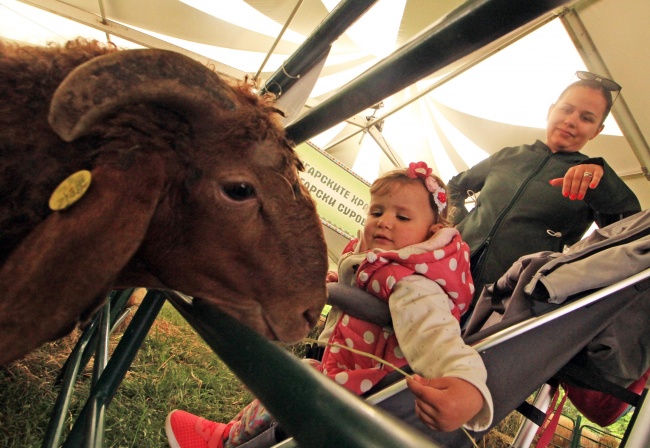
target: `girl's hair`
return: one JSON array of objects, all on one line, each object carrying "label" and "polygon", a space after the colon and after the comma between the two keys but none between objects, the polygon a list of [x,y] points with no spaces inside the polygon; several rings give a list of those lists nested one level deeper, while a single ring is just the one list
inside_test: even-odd
[{"label": "girl's hair", "polygon": [[[370,195],[387,193],[394,185],[418,184],[428,193],[429,204],[434,213],[435,219],[435,223],[439,223],[446,227],[451,227],[450,223],[447,219],[447,215],[448,207],[445,207],[440,211],[432,193],[428,190],[422,177],[412,178],[407,175],[407,169],[399,169],[385,173],[374,181],[370,188]],[[431,174],[430,176],[437,182],[440,187],[446,190],[446,185],[438,176]]]},{"label": "girl's hair", "polygon": [[600,125],[603,124],[611,109],[613,104],[612,93],[609,89],[607,89],[599,82],[595,80],[583,80],[581,79],[571,84],[563,90],[559,97],[557,101],[561,100],[569,90],[575,87],[587,87],[600,92],[604,98],[606,102],[606,106]]}]

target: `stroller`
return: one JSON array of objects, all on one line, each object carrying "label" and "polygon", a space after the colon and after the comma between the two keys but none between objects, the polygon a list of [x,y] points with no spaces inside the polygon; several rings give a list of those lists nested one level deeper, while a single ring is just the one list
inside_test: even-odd
[{"label": "stroller", "polygon": [[[622,402],[637,408],[636,417],[629,426],[622,446],[650,446],[647,425],[641,420],[650,407],[644,400],[647,389],[641,396],[625,389],[643,377],[650,367],[650,334],[647,330],[650,319],[650,211],[644,211],[595,232],[563,253],[543,252],[522,258],[496,283],[485,288],[464,331],[464,340],[479,352],[488,370],[488,384],[494,399],[494,426],[516,408],[529,420],[521,428],[513,447],[528,447],[537,428],[546,416],[545,411],[527,403],[526,399],[540,389],[535,404],[548,403],[542,392],[549,393],[544,384],[556,382],[611,394]],[[366,402],[386,411],[441,445],[454,448],[474,446],[462,430],[443,434],[429,429],[414,414],[412,396],[397,371],[392,373],[365,395]],[[330,284],[330,303],[360,318],[383,325],[389,320],[387,305],[359,289],[339,284]],[[290,439],[273,446],[279,448],[298,446]],[[474,439],[480,439],[488,430],[471,434]]]},{"label": "stroller", "polygon": [[[612,394],[623,402],[637,407],[637,421],[641,413],[642,397],[630,393],[626,388],[643,377],[650,367],[650,334],[647,330],[650,319],[650,211],[644,211],[609,226],[599,229],[564,253],[543,252],[522,258],[496,283],[485,288],[464,331],[464,340],[480,353],[488,370],[488,384],[494,399],[495,412],[493,426],[516,409],[540,424],[547,409],[535,410],[524,401],[545,383],[556,381],[575,386]],[[463,433],[435,433],[427,428],[413,415],[407,391],[398,385],[390,391],[383,390],[367,399],[372,403],[385,408],[446,446],[454,447],[469,446]],[[646,438],[645,443],[634,442],[630,438],[635,425],[631,424],[623,444],[630,446],[650,446]],[[529,446],[535,431],[521,436],[520,446]]]}]

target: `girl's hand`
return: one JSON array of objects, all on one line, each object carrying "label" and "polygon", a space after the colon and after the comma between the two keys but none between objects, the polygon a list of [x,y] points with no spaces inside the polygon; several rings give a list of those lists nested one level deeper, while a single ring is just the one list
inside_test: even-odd
[{"label": "girl's hand", "polygon": [[428,379],[415,374],[413,379],[407,379],[407,385],[416,398],[415,403],[415,413],[429,427],[438,431],[451,431],[459,428],[477,414],[483,406],[483,396],[476,387],[464,380],[452,377],[447,377]]},{"label": "girl's hand", "polygon": [[338,276],[337,272],[333,271],[328,271],[326,277],[326,283],[334,282],[338,282],[339,277]]},{"label": "girl's hand", "polygon": [[595,189],[598,185],[604,173],[603,167],[595,164],[582,164],[571,167],[567,172],[563,178],[552,179],[549,183],[553,186],[562,186],[562,194],[572,200],[583,200],[588,189]]}]

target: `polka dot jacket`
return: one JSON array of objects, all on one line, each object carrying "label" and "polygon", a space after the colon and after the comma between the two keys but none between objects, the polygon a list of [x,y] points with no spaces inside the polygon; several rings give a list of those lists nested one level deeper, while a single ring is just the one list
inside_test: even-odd
[{"label": "polka dot jacket", "polygon": [[[444,231],[427,242],[394,251],[373,250],[360,255],[361,261],[355,276],[356,285],[390,304],[390,298],[402,280],[414,275],[423,280],[429,279],[428,284],[435,283],[437,303],[432,306],[426,305],[427,310],[438,315],[435,322],[441,319],[459,330],[458,319],[468,308],[474,292],[469,263],[469,249],[455,229],[443,229]],[[376,355],[399,368],[418,360],[407,359],[401,349],[393,327],[381,327],[342,313],[328,341]],[[339,384],[358,394],[366,392],[393,369],[373,359],[341,348],[328,346],[325,351],[320,369]],[[432,295],[427,292],[420,292],[416,289],[406,293],[409,303],[426,301]],[[430,351],[436,348],[425,344],[420,350]],[[400,327],[408,327],[408,323],[400,317]],[[350,251],[355,245],[355,239],[345,248]],[[395,314],[391,303],[391,314],[395,323]],[[417,283],[405,282],[410,288]],[[415,308],[422,310],[422,302]],[[412,332],[419,332],[420,328],[414,328]],[[345,277],[344,272],[339,272],[340,277]],[[418,340],[427,340],[424,335]],[[439,372],[417,372],[426,374]],[[399,297],[404,295],[403,287]]]}]

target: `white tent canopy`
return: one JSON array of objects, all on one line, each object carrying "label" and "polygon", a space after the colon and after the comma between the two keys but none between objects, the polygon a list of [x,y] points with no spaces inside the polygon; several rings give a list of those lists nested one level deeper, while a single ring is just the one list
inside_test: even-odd
[{"label": "white tent canopy", "polygon": [[[591,156],[602,156],[638,195],[645,210],[650,204],[647,167],[650,163],[650,153],[645,136],[650,134],[650,100],[645,93],[645,68],[650,65],[650,33],[644,21],[650,16],[650,3],[645,0],[583,0],[570,2],[386,98],[382,102],[310,139],[312,143],[369,183],[383,172],[420,160],[427,162],[445,181],[503,147],[543,139],[547,109],[579,70],[590,70],[615,79],[624,87],[601,136],[589,143],[584,152]],[[0,0],[0,37],[31,43],[61,42],[79,36],[112,41],[122,47],[156,47],[173,49],[214,65],[219,72],[235,77],[257,76],[262,83],[282,68],[285,62],[340,3],[336,0],[132,0]],[[421,35],[464,2],[457,0],[379,0],[334,42],[322,69],[314,75],[315,84],[302,111],[317,105],[396,50]],[[301,82],[311,87],[305,74]]]}]

